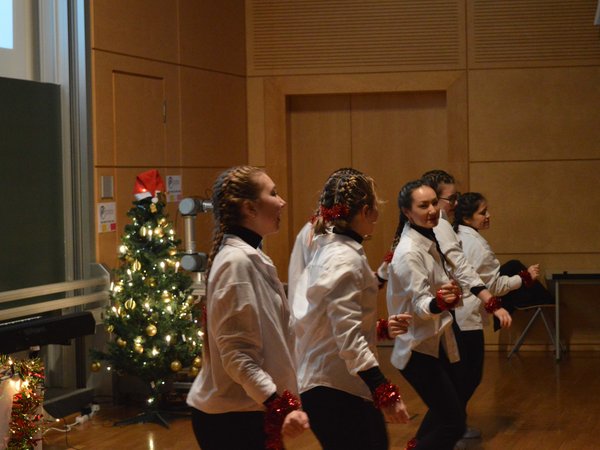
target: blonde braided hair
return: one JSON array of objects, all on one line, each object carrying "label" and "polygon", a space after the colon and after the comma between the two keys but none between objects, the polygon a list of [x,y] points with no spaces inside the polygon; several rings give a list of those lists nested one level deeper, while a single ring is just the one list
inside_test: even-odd
[{"label": "blonde braided hair", "polygon": [[229,227],[241,224],[243,218],[241,208],[242,203],[246,200],[257,200],[260,193],[260,187],[256,180],[258,174],[265,173],[262,169],[251,166],[236,166],[225,171],[220,174],[213,185],[212,192],[212,198],[214,221],[214,225],[212,247],[208,259],[206,273],[207,279],[214,259],[220,248],[222,243],[223,237]]}]

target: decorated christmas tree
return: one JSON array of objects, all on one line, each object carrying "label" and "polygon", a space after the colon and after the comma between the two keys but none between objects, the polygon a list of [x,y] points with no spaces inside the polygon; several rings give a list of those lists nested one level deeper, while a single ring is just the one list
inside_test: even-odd
[{"label": "decorated christmas tree", "polygon": [[128,213],[132,223],[126,225],[119,250],[120,267],[116,270],[110,293],[111,303],[105,313],[104,322],[111,337],[105,351],[93,351],[92,371],[101,369],[101,361],[105,361],[109,370],[138,377],[148,384],[149,390],[147,401],[149,409],[155,408],[168,380],[183,368],[189,367],[192,376],[198,373],[201,362],[201,332],[191,292],[192,281],[189,275],[179,269],[178,243],[172,225],[167,219],[164,185],[158,171],[152,170],[137,175],[134,192],[136,200]]}]

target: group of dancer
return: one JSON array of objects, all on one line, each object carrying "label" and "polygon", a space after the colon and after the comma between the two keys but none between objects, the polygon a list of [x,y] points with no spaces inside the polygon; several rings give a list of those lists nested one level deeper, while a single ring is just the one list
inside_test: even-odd
[{"label": "group of dancer", "polygon": [[[463,438],[478,437],[478,431],[467,426],[466,405],[482,379],[484,352],[483,327],[486,315],[493,315],[497,328],[511,325],[509,291],[520,301],[544,291],[537,281],[539,265],[526,268],[516,261],[501,267],[486,241],[477,232],[490,226],[487,202],[481,194],[457,195],[454,178],[442,170],[431,171],[402,187],[398,197],[400,220],[390,255],[375,273],[365,256],[362,241],[374,233],[379,213],[374,179],[354,169],[340,169],[330,175],[322,189],[315,215],[299,233],[290,259],[287,295],[270,258],[261,249],[262,238],[277,231],[285,204],[270,177],[262,169],[240,165],[223,172],[213,185],[214,236],[207,269],[204,364],[188,395],[194,433],[202,450],[283,450],[283,436],[294,437],[310,428],[325,450],[387,450],[389,446],[386,423],[408,423],[409,415],[398,388],[381,372],[376,346],[378,338],[394,339],[391,361],[428,407],[415,437],[407,443],[407,448],[453,450]],[[388,319],[377,320],[377,291],[387,283]]]}]

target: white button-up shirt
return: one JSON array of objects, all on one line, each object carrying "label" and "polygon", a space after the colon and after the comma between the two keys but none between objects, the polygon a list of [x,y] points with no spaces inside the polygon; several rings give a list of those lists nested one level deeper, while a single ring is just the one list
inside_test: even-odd
[{"label": "white button-up shirt", "polygon": [[522,278],[518,275],[510,276],[500,275],[500,263],[486,240],[481,235],[478,231],[468,226],[459,225],[458,235],[462,242],[465,255],[469,262],[475,269],[492,294],[497,296],[501,296],[513,290],[520,288],[522,283]]},{"label": "white button-up shirt", "polygon": [[487,314],[484,309],[484,305],[482,301],[471,293],[470,288],[483,285],[485,284],[477,272],[467,259],[463,251],[462,243],[448,220],[444,211],[440,209],[440,218],[438,224],[434,229],[435,236],[447,261],[450,261],[453,267],[451,275],[460,286],[463,294],[462,304],[455,309],[455,317],[459,328],[463,331],[482,329],[483,325],[482,314]]},{"label": "white button-up shirt", "polygon": [[313,242],[314,235],[312,223],[307,221],[296,237],[290,258],[288,272],[288,301],[294,318],[298,319],[304,316],[308,307],[306,299],[307,276],[306,267],[314,254],[316,247]]},{"label": "white button-up shirt", "polygon": [[356,373],[378,366],[376,347],[376,316],[377,281],[369,265],[362,245],[346,235],[332,234],[318,235],[314,241],[317,250],[307,268],[308,275],[306,297],[308,301],[308,310],[298,323],[302,330],[298,343],[298,352],[299,368],[298,375],[300,392],[319,386],[331,387],[370,400],[371,394],[367,386]]},{"label": "white button-up shirt", "polygon": [[455,362],[459,360],[458,350],[451,324],[453,319],[449,311],[444,311],[440,314],[431,313],[429,306],[439,288],[450,281],[444,270],[441,259],[434,242],[422,235],[407,224],[404,228],[390,264],[387,294],[388,313],[393,314],[409,313],[413,316],[408,332],[395,338],[391,361],[396,368],[404,369],[413,351],[439,358],[439,346],[442,341],[450,361]]},{"label": "white button-up shirt", "polygon": [[225,235],[222,247],[216,256],[208,279],[207,306],[208,351],[204,356],[203,367],[194,381],[186,401],[190,406],[208,413],[220,413],[238,411],[257,411],[264,410],[263,402],[276,392],[281,393],[286,389],[297,394],[294,349],[294,336],[290,324],[290,315],[284,291],[271,260],[260,250],[254,248],[237,236]]}]

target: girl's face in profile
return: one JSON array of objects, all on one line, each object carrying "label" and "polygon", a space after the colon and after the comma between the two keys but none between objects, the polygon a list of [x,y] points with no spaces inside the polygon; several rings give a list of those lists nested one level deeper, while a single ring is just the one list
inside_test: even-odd
[{"label": "girl's face in profile", "polygon": [[489,214],[487,202],[485,200],[481,201],[477,210],[471,217],[464,219],[465,224],[479,231],[480,230],[488,229],[490,225],[490,214]]},{"label": "girl's face in profile", "polygon": [[410,210],[403,209],[404,214],[408,217],[410,223],[419,226],[426,228],[433,228],[438,225],[439,215],[439,210],[438,199],[434,190],[427,186],[422,186],[412,191],[412,202]]},{"label": "girl's face in profile", "polygon": [[253,203],[252,212],[249,219],[251,223],[249,227],[262,236],[278,232],[281,219],[281,212],[286,203],[278,194],[276,187],[272,179],[265,172],[260,172],[255,179],[260,188],[260,192],[258,197]]}]

